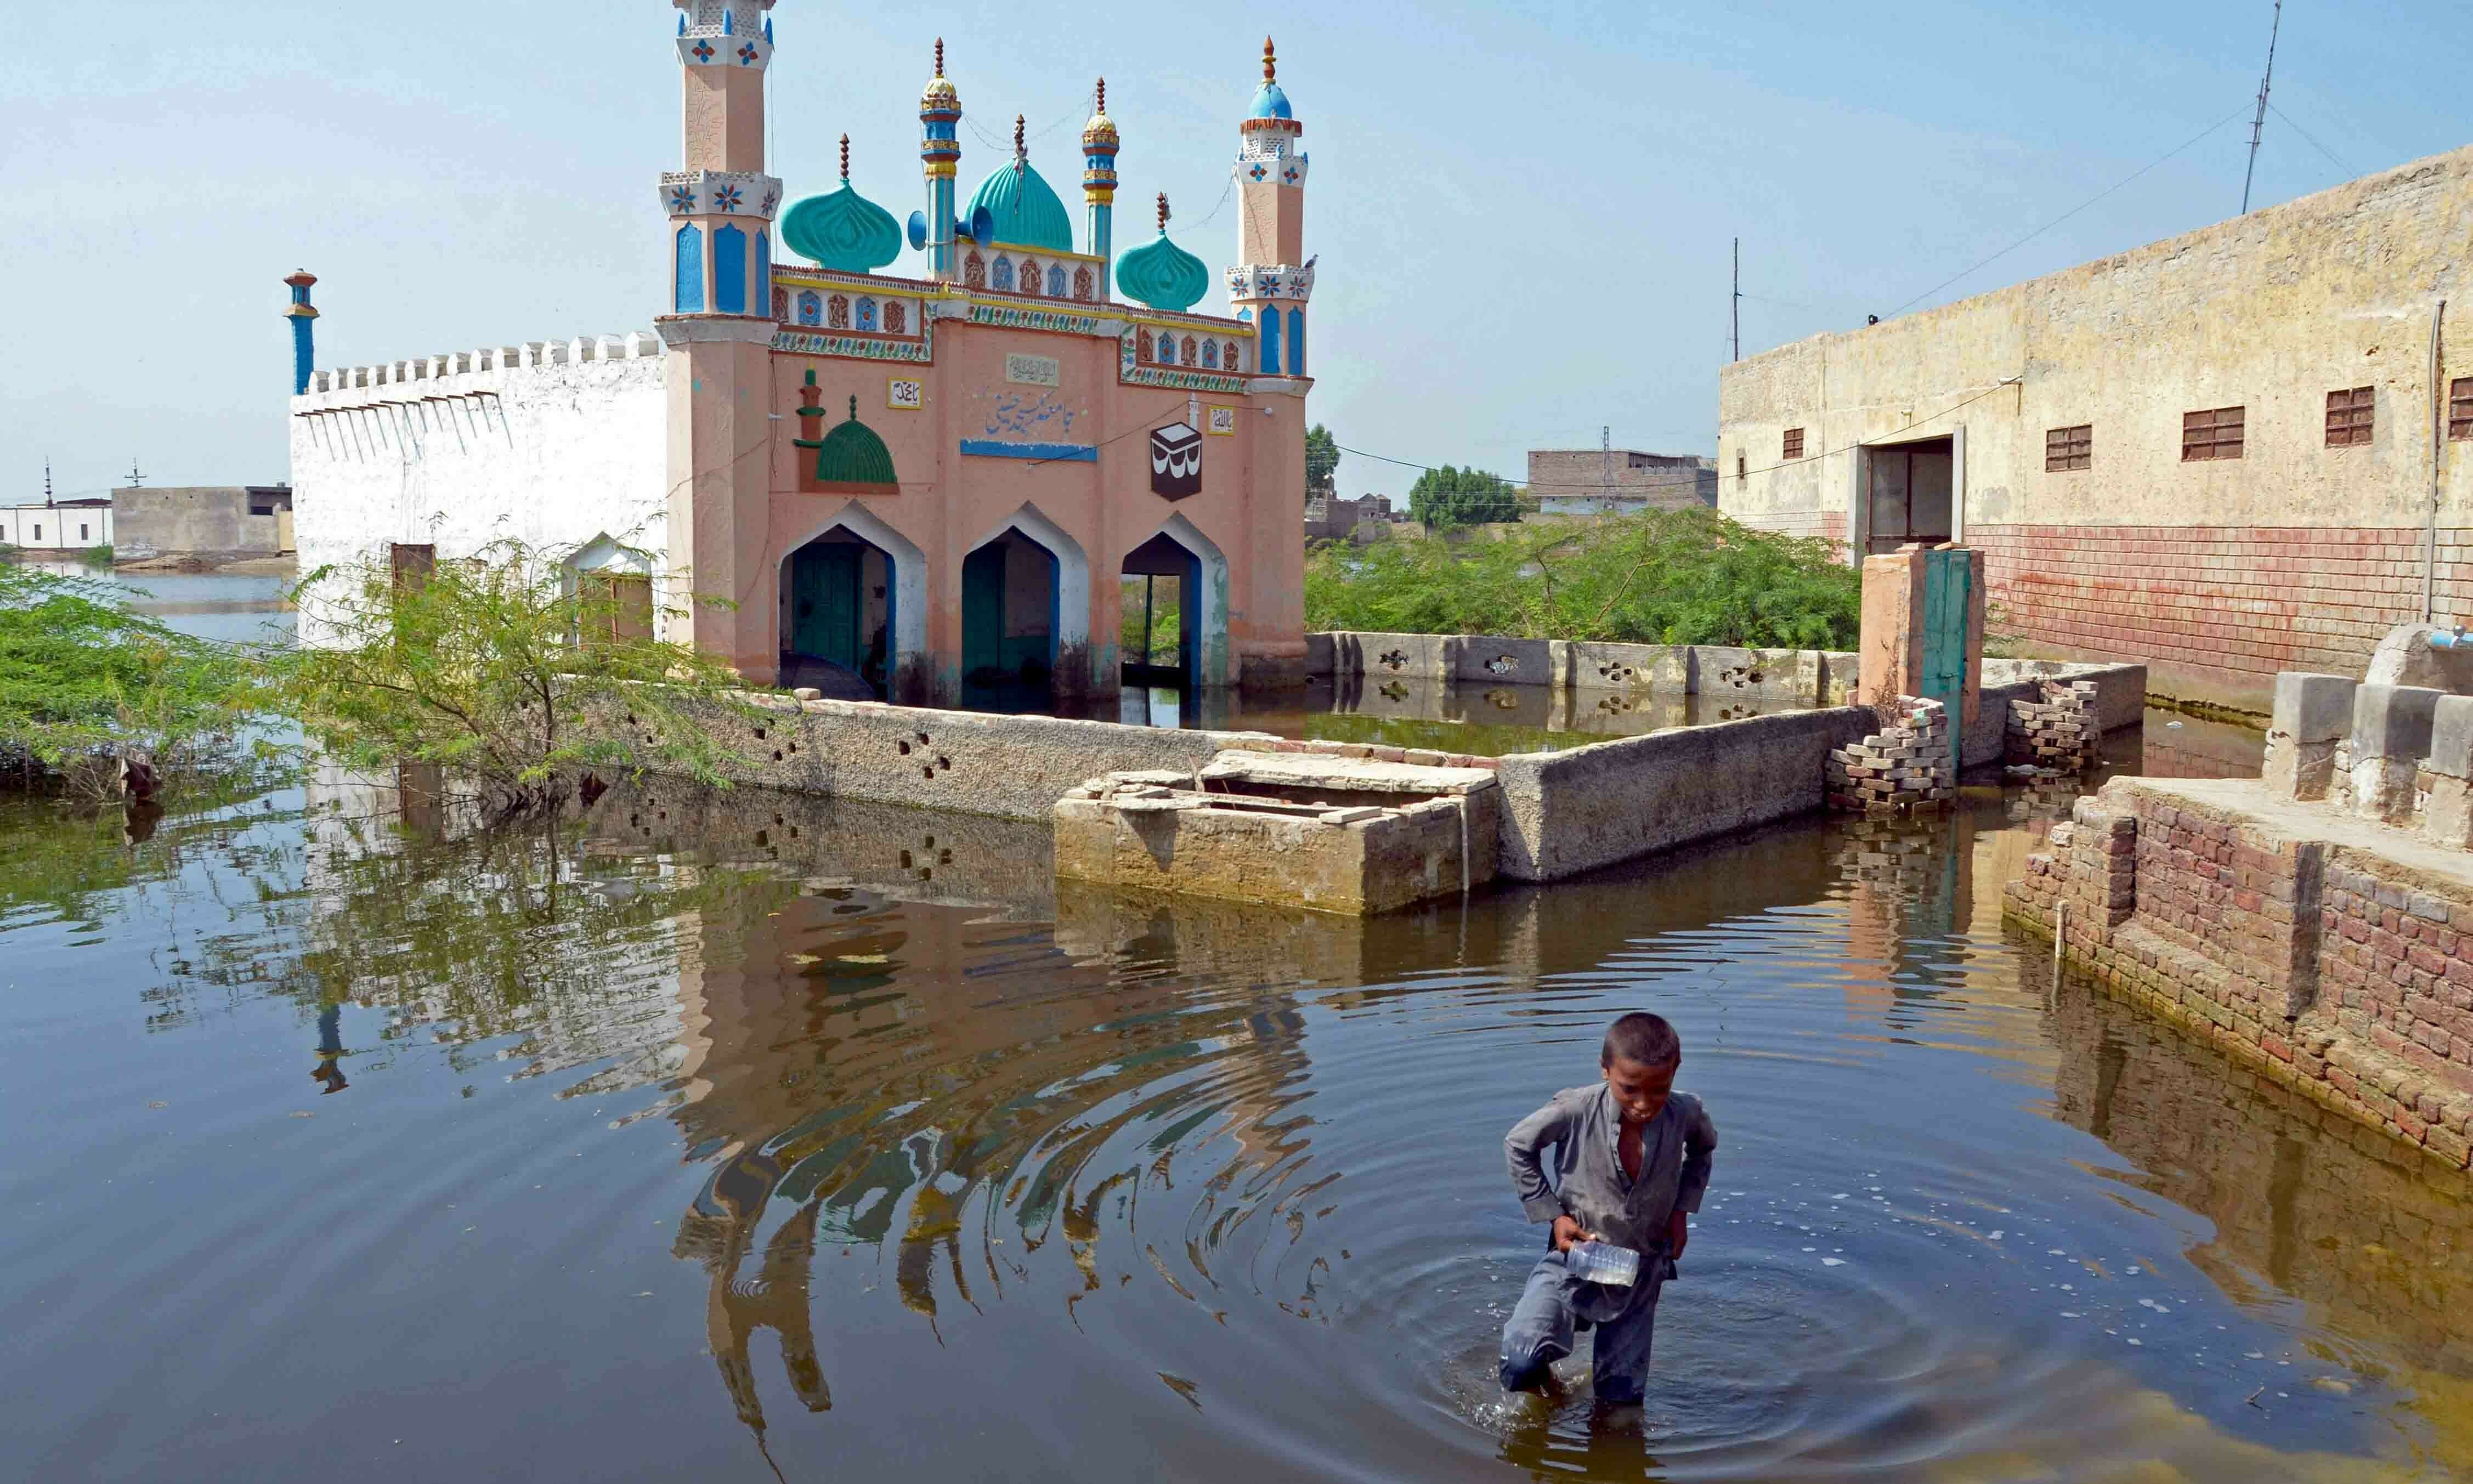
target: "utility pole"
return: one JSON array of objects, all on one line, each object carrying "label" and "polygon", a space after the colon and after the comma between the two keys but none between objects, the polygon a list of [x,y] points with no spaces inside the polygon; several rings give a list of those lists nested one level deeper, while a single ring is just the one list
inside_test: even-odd
[{"label": "utility pole", "polygon": [[49,508],[55,506],[55,500],[52,468],[47,458],[45,462],[45,506]]},{"label": "utility pole", "polygon": [[2242,205],[2243,215],[2248,210],[2256,158],[2259,148],[2271,80],[2273,56],[2280,28],[2281,0],[2276,0],[2266,66],[2257,97]]},{"label": "utility pole", "polygon": [[1732,344],[1732,360],[1740,361],[1740,301],[1742,297],[1740,290],[1740,237],[1733,238],[1733,278],[1730,304],[1730,336]]},{"label": "utility pole", "polygon": [[1614,492],[1614,467],[1611,451],[1610,425],[1601,425],[1601,455],[1603,486],[1601,493],[1610,498]]}]

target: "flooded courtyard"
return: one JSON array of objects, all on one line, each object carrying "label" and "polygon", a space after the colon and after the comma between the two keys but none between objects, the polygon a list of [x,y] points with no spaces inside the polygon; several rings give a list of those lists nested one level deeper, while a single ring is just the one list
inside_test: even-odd
[{"label": "flooded courtyard", "polygon": [[[4,1419],[28,1477],[202,1480],[332,1468],[372,1478],[920,1478],[2449,1479],[2473,1470],[2473,1214],[2462,1181],[2256,1078],[2169,1026],[2050,973],[2047,949],[2003,932],[1998,897],[2075,787],[1972,787],[1955,818],[1899,826],[1817,818],[1546,888],[1510,888],[1367,922],[1056,886],[1044,827],[760,792],[621,787],[556,825],[460,836],[388,787],[333,778],[181,808],[142,830],[25,802],[0,806],[0,1005],[11,1048]],[[1501,1397],[1492,1380],[1498,1328],[1541,1241],[1509,1194],[1501,1136],[1554,1089],[1593,1079],[1602,1026],[1634,1007],[1669,1016],[1721,1136],[1717,1177],[1664,1311],[1647,1407],[1600,1407],[1577,1359],[1551,1399]],[[2115,769],[2239,771],[2256,734],[2154,714]],[[217,625],[265,622],[270,597],[208,588],[171,596]]]}]

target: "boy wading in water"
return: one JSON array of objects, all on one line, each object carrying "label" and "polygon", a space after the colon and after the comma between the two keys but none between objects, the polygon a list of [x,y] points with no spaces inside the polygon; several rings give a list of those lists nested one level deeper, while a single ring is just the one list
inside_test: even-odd
[{"label": "boy wading in water", "polygon": [[[1500,1376],[1505,1390],[1532,1389],[1548,1379],[1551,1361],[1572,1353],[1575,1327],[1596,1327],[1593,1388],[1600,1400],[1636,1403],[1644,1399],[1658,1296],[1688,1241],[1686,1214],[1698,1210],[1712,1172],[1717,1131],[1697,1098],[1671,1090],[1681,1058],[1679,1037],[1666,1018],[1635,1012],[1616,1020],[1603,1039],[1601,1083],[1566,1090],[1512,1128],[1504,1142],[1511,1178],[1529,1221],[1551,1224],[1551,1250],[1533,1269],[1503,1332]],[[1574,1244],[1593,1239],[1640,1253],[1639,1277],[1625,1287],[1586,1281],[1570,1270],[1568,1255]],[[1540,1156],[1554,1145],[1554,1181],[1549,1184]]]}]

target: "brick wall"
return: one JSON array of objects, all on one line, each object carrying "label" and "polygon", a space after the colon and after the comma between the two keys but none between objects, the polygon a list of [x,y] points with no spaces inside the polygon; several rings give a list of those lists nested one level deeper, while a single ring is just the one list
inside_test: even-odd
[{"label": "brick wall", "polygon": [[2312,834],[2305,820],[2252,811],[2244,801],[2262,798],[2254,784],[2116,779],[2052,832],[2052,852],[2029,857],[2026,874],[2005,889],[2004,914],[2049,933],[2058,922],[2071,961],[2107,987],[2161,1008],[2284,1084],[2460,1168],[2473,1161],[2473,885]]},{"label": "brick wall", "polygon": [[[2424,533],[2411,528],[1969,525],[1965,540],[1985,552],[1990,598],[2003,609],[1996,628],[2037,646],[2161,664],[2233,671],[2269,682],[2277,671],[2293,669],[2358,674],[2388,629],[2420,618]],[[2437,605],[2439,617],[2473,612],[2473,530],[2447,527],[2439,532]]]}]

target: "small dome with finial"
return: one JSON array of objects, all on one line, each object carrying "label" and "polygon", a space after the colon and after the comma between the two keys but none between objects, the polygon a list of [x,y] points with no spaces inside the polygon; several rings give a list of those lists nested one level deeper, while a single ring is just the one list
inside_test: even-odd
[{"label": "small dome with finial", "polygon": [[888,211],[855,192],[850,184],[849,139],[845,133],[840,139],[841,186],[837,191],[802,200],[791,206],[780,220],[782,239],[792,251],[826,268],[843,272],[871,273],[898,259],[902,244],[900,227]]},{"label": "small dome with finial", "polygon": [[961,108],[956,87],[944,76],[944,43],[940,36],[935,43],[934,74],[923,91],[921,106],[923,112],[935,111],[949,111],[958,114]]},{"label": "small dome with finial", "polygon": [[1114,150],[1120,144],[1116,127],[1106,111],[1105,81],[1102,77],[1096,84],[1094,112],[1083,132],[1082,140],[1086,150]]},{"label": "small dome with finial", "polygon": [[1153,242],[1130,251],[1119,257],[1116,273],[1117,286],[1133,299],[1157,309],[1184,311],[1202,299],[1210,287],[1210,271],[1199,258],[1176,246],[1166,234],[1170,212],[1167,197],[1163,193],[1158,196],[1159,235]]},{"label": "small dome with finial", "polygon": [[1259,119],[1291,120],[1293,115],[1290,104],[1276,80],[1276,57],[1272,39],[1266,36],[1263,52],[1263,79],[1251,107],[1250,116]]}]

